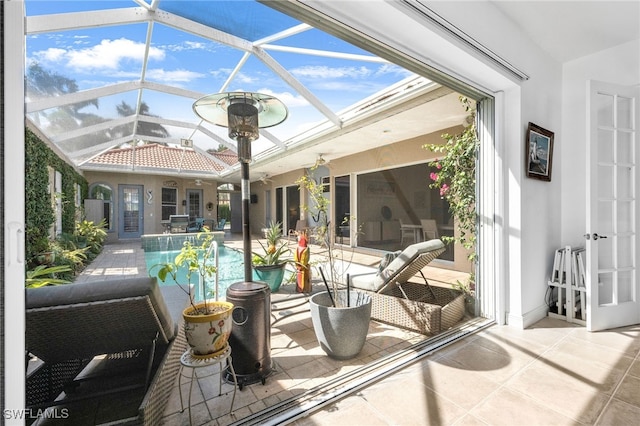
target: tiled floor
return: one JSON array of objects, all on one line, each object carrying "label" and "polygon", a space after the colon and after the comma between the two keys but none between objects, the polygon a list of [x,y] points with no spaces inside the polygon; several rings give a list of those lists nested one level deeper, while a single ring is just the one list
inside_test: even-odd
[{"label": "tiled floor", "polygon": [[[218,396],[216,375],[199,380],[193,394],[192,409],[193,425],[262,424],[333,425],[424,425],[428,424],[493,425],[559,425],[564,424],[635,425],[640,417],[640,326],[589,334],[583,327],[548,318],[525,330],[493,325],[458,341],[435,350],[444,340],[426,343],[422,336],[372,322],[365,347],[357,359],[338,362],[327,357],[317,345],[305,304],[299,305],[298,295],[285,286],[272,296],[271,356],[275,368],[264,384],[258,383],[247,386],[236,394],[233,416],[228,414],[233,387],[223,384],[223,395]],[[146,273],[143,259],[138,252],[139,242],[106,246],[112,264],[94,264],[84,272],[94,280],[113,274],[122,275]],[[165,425],[189,425],[188,411],[181,412],[177,385],[166,409]],[[183,387],[184,396],[189,389],[186,382]]]}]

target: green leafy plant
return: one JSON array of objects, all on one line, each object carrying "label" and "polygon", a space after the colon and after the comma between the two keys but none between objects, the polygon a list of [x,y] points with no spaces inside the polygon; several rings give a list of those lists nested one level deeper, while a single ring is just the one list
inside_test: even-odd
[{"label": "green leafy plant", "polygon": [[58,277],[59,274],[70,272],[72,268],[68,265],[58,265],[54,266],[40,265],[32,269],[27,271],[25,285],[28,288],[37,288],[50,285],[68,284],[70,281]]},{"label": "green leafy plant", "polygon": [[[469,251],[468,259],[474,264],[477,260],[475,248],[477,225],[476,200],[476,167],[479,142],[476,129],[475,108],[471,101],[465,97],[460,97],[460,101],[468,114],[464,130],[458,135],[443,134],[444,145],[430,144],[422,147],[441,155],[435,160],[428,164],[438,170],[430,174],[431,182],[428,187],[438,189],[441,195],[449,204],[449,210],[456,220],[457,235],[442,237],[443,242],[460,244]],[[472,291],[473,281],[473,274],[469,284],[458,284],[467,292]]]},{"label": "green leafy plant", "polygon": [[[156,271],[157,277],[164,283],[169,275],[177,284],[187,284],[190,301],[193,311],[202,314],[206,314],[211,312],[208,306],[207,294],[212,295],[213,291],[207,293],[206,282],[215,276],[217,269],[215,265],[210,263],[209,253],[214,243],[213,235],[207,231],[196,235],[198,245],[193,244],[189,239],[184,242],[180,252],[176,256],[173,262],[160,263],[152,266],[149,270],[150,276],[153,276],[152,272]],[[200,293],[203,297],[204,307],[201,311],[197,309],[193,292],[194,286],[192,279],[197,275],[199,280],[197,284],[200,288]],[[188,283],[178,283],[178,273],[182,270],[185,274]]]},{"label": "green leafy plant", "polygon": [[105,230],[106,226],[106,221],[103,219],[100,223],[96,224],[92,221],[83,220],[82,222],[77,223],[75,233],[76,236],[85,240],[89,250],[95,254],[99,253],[101,251],[108,234]]},{"label": "green leafy plant", "polygon": [[[69,234],[63,234],[55,241],[51,245],[56,255],[55,263],[58,265],[67,265],[72,269],[68,275],[71,280],[77,273],[81,271],[89,261],[87,254],[89,247],[77,247],[76,242],[76,236]],[[67,278],[67,274],[62,277]]]},{"label": "green leafy plant", "polygon": [[257,241],[263,249],[263,253],[253,252],[252,262],[253,266],[258,266],[279,265],[293,262],[293,260],[284,256],[291,252],[285,244],[281,242],[282,234],[282,224],[279,222],[271,221],[268,226],[265,234],[266,240],[266,247],[261,241]]}]

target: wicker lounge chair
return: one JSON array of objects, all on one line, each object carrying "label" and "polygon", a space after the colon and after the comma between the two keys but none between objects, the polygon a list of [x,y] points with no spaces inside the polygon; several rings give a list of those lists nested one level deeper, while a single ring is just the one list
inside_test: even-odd
[{"label": "wicker lounge chair", "polygon": [[121,423],[155,425],[160,423],[166,404],[180,367],[179,360],[187,346],[181,324],[181,313],[188,301],[188,295],[177,286],[159,286],[154,278],[125,279],[27,289],[26,300],[26,349],[28,356],[38,358],[28,364],[40,364],[27,373],[27,407],[38,410],[48,407],[67,407],[70,418],[79,424]]},{"label": "wicker lounge chair", "polygon": [[[350,278],[351,287],[369,294],[372,298],[372,318],[380,321],[425,334],[436,334],[449,328],[461,320],[464,314],[464,295],[460,292],[452,289],[430,285],[422,272],[423,268],[445,251],[445,245],[438,239],[410,245],[379,271],[353,275]],[[419,273],[423,277],[425,283],[416,283],[409,280]]]}]

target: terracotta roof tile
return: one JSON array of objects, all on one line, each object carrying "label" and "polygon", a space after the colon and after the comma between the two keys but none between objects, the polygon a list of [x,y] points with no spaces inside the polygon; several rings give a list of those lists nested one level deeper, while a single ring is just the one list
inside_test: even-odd
[{"label": "terracotta roof tile", "polygon": [[[172,147],[156,144],[147,144],[135,147],[135,167],[167,169],[188,171],[219,172],[225,170],[223,166],[190,148]],[[110,150],[91,160],[87,165],[132,166],[134,155],[134,147],[124,147]],[[232,165],[238,162],[237,155],[230,150],[220,152],[208,151],[209,154],[216,157],[228,165]]]}]

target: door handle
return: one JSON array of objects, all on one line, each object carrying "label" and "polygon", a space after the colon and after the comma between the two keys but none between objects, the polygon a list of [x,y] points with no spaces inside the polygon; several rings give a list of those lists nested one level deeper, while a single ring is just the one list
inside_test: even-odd
[{"label": "door handle", "polygon": [[588,240],[592,238],[593,238],[594,241],[600,239],[605,239],[608,237],[605,235],[600,235],[596,233],[593,233],[593,235],[589,234],[585,234],[584,237]]}]

